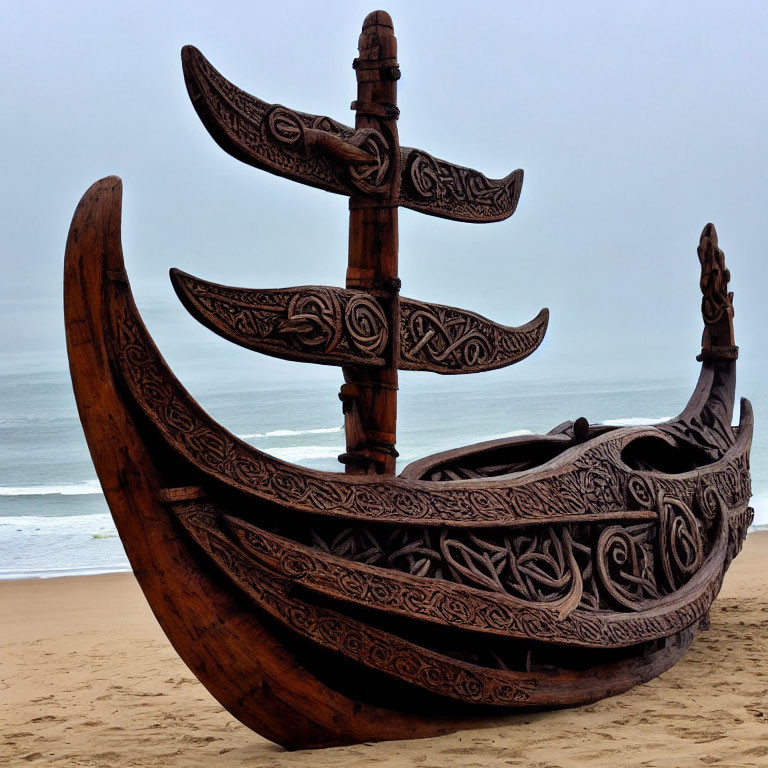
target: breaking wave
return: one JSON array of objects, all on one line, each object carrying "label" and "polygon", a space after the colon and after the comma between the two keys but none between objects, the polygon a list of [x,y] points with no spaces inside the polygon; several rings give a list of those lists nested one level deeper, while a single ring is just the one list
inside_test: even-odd
[{"label": "breaking wave", "polygon": [[632,417],[616,419],[609,419],[599,422],[601,425],[612,426],[630,427],[631,426],[646,426],[670,421],[673,417],[668,416],[662,417],[642,417]]},{"label": "breaking wave", "polygon": [[0,486],[0,496],[31,496],[62,495],[69,496],[98,494],[102,493],[101,485],[97,479],[77,483],[22,486]]},{"label": "breaking wave", "polygon": [[337,427],[319,428],[304,430],[295,430],[285,429],[275,430],[263,433],[251,433],[238,435],[239,438],[244,440],[277,437],[288,437],[308,435],[325,434],[337,433],[342,430],[343,426],[335,426]]}]

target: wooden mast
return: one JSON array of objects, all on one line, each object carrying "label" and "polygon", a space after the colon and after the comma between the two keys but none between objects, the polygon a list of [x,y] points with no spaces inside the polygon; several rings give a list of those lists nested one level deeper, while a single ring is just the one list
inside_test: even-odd
[{"label": "wooden mast", "polygon": [[345,415],[346,451],[340,458],[350,474],[394,474],[397,453],[395,449],[399,345],[398,215],[397,209],[400,181],[400,149],[396,122],[398,116],[396,88],[400,73],[397,62],[397,45],[391,18],[385,11],[374,11],[365,18],[358,45],[359,56],[354,63],[358,83],[357,100],[351,104],[356,113],[355,130],[370,133],[361,148],[370,152],[375,160],[370,167],[370,185],[375,194],[355,194],[350,199],[349,249],[346,288],[365,290],[381,301],[389,321],[388,364],[383,368],[343,366],[345,382],[340,393]]}]

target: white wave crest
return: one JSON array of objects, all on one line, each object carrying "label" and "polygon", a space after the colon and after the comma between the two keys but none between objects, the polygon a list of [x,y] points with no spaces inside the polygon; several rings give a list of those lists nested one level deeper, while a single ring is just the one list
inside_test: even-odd
[{"label": "white wave crest", "polygon": [[617,419],[609,419],[599,422],[601,425],[626,427],[633,426],[646,426],[670,421],[672,417],[668,416],[663,417],[632,417]]},{"label": "white wave crest", "polygon": [[323,459],[335,458],[339,455],[340,451],[339,447],[334,447],[310,445],[311,446],[298,446],[272,447],[264,451],[280,459],[294,463]]},{"label": "white wave crest", "polygon": [[99,481],[96,479],[78,483],[23,486],[0,486],[0,496],[15,496],[60,495],[81,495],[100,494],[102,491]]},{"label": "white wave crest", "polygon": [[259,439],[267,437],[285,437],[309,435],[338,433],[342,430],[342,426],[310,429],[306,430],[293,430],[287,429],[275,430],[264,433],[250,433],[238,435],[240,439],[248,440],[251,439]]},{"label": "white wave crest", "polygon": [[64,533],[96,535],[111,534],[118,535],[110,514],[106,513],[88,515],[24,515],[0,516],[0,533],[6,533],[11,529],[15,532],[28,532],[41,534],[50,533]]},{"label": "white wave crest", "polygon": [[486,440],[491,440],[507,438],[515,437],[520,436],[530,435],[534,434],[531,430],[525,429],[519,429],[492,436],[490,438],[486,438]]}]

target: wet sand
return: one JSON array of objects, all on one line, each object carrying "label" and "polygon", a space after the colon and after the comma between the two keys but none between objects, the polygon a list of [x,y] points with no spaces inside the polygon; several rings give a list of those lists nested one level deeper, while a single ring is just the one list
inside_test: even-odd
[{"label": "wet sand", "polygon": [[681,768],[710,765],[739,767],[768,766],[768,532],[754,532],[733,565],[711,613],[711,630],[699,634],[686,658],[660,678],[620,696],[578,709],[502,718],[484,723],[485,727],[432,739],[289,753],[248,730],[222,709],[186,668],[163,635],[131,574],[0,582],[0,764],[100,768],[279,766],[326,768],[333,766],[416,766],[423,768],[522,766],[529,768],[571,768],[575,766]]}]

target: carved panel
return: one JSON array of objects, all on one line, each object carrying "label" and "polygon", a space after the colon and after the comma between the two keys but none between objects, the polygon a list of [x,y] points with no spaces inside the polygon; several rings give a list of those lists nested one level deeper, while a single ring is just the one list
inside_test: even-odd
[{"label": "carved panel", "polygon": [[[260,352],[292,360],[325,364],[384,366],[385,360],[381,356],[388,342],[388,326],[385,314],[377,300],[364,292],[324,286],[256,290],[225,286],[205,281],[175,269],[171,273],[171,279],[179,297],[193,316],[207,327],[230,341]],[[548,312],[544,310],[528,324],[518,327],[502,326],[474,313],[451,307],[424,303],[402,298],[400,302],[400,368],[450,374],[470,373],[498,368],[515,363],[532,353],[542,341],[547,328]]]},{"label": "carved panel", "polygon": [[[217,531],[232,531],[234,538],[227,544],[232,550],[240,546],[255,560],[254,569],[264,569],[323,594],[383,611],[486,633],[592,647],[630,645],[676,633],[705,615],[719,589],[728,542],[728,530],[725,509],[718,508],[716,532],[706,559],[698,562],[680,587],[668,588],[662,570],[667,551],[659,547],[661,539],[651,523],[624,529],[633,545],[644,548],[643,557],[624,556],[628,550],[617,545],[620,526],[588,526],[573,530],[582,556],[577,565],[567,527],[558,533],[548,526],[523,531],[501,559],[493,543],[464,535],[465,548],[477,563],[485,557],[491,570],[498,576],[505,570],[497,565],[517,549],[512,566],[517,572],[503,577],[525,587],[523,596],[513,597],[498,579],[488,579],[481,569],[453,570],[445,578],[402,572],[404,563],[385,558],[376,566],[361,563],[360,558],[383,551],[374,532],[368,531],[367,555],[344,546],[345,557],[328,552],[322,538],[313,532],[314,546],[310,548],[247,523],[211,502],[188,502],[172,506],[186,526],[188,517],[203,514]],[[593,561],[597,561],[606,602],[597,613],[585,603],[579,605],[583,580],[589,580]],[[671,523],[673,535],[666,543],[679,552],[686,545]],[[412,549],[425,550],[423,535],[407,531],[417,543]],[[462,544],[462,537],[452,534],[452,545]],[[442,547],[445,537],[438,535]]]},{"label": "carved panel", "polygon": [[[305,129],[325,132],[343,141],[349,141],[354,134],[354,130],[329,118],[305,114],[269,104],[243,91],[224,78],[197,49],[187,45],[182,52],[182,62],[186,84],[192,103],[205,126],[219,145],[238,159],[261,169],[339,194],[351,194],[353,189],[345,167],[334,158],[319,151],[310,151],[303,139]],[[282,109],[291,118],[281,123],[278,109]],[[265,118],[271,110],[274,115],[271,128]],[[295,142],[280,139],[289,139],[293,131]]]},{"label": "carved panel", "polygon": [[502,179],[490,179],[477,171],[449,163],[417,149],[403,148],[400,153],[403,172],[399,204],[432,215],[469,222],[490,222],[502,220],[512,215],[516,209],[521,193],[524,173],[519,168]]},{"label": "carved panel", "polygon": [[491,669],[465,663],[416,645],[397,636],[355,620],[335,611],[310,604],[293,597],[286,582],[248,559],[220,531],[216,517],[203,507],[187,507],[179,515],[187,530],[223,571],[239,585],[263,609],[300,635],[372,669],[416,685],[432,693],[471,703],[502,706],[530,702],[538,684],[534,676],[511,671]]},{"label": "carved panel", "polygon": [[228,287],[204,281],[177,270],[172,270],[171,279],[179,296],[192,315],[207,327],[227,339],[248,348],[285,359],[336,365],[360,364],[383,366],[386,362],[382,356],[389,337],[386,317],[379,303],[367,293],[322,286],[253,290]]},{"label": "carved panel", "polygon": [[402,299],[400,308],[401,357],[399,368],[413,370],[430,370],[441,374],[469,373],[503,367],[517,362],[532,354],[544,338],[548,322],[548,311],[543,309],[534,320],[520,327],[509,327],[496,324],[477,314],[451,307]]}]

